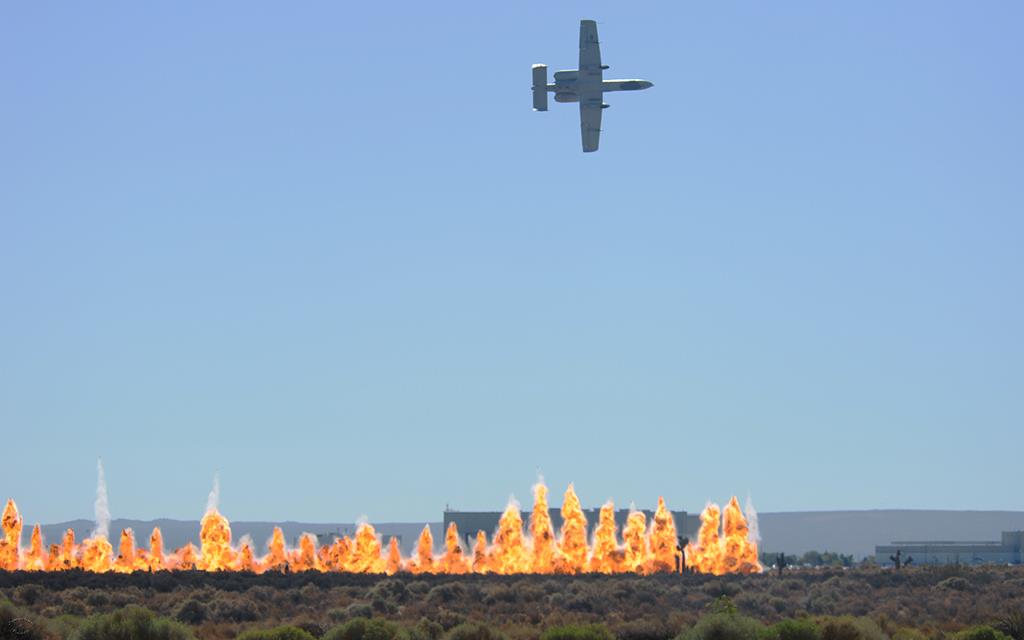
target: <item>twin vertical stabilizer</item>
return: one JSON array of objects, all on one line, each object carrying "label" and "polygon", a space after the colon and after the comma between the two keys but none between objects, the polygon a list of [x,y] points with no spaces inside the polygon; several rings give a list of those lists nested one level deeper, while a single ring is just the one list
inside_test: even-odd
[{"label": "twin vertical stabilizer", "polygon": [[534,64],[532,68],[533,81],[533,109],[536,111],[544,111],[548,110],[547,88],[547,66],[542,64]]}]

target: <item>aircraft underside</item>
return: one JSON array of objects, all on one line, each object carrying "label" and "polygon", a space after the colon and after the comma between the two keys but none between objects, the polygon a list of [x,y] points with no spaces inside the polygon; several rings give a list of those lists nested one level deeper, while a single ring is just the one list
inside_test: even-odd
[{"label": "aircraft underside", "polygon": [[596,151],[598,147],[601,121],[601,111],[609,106],[602,101],[604,92],[643,90],[654,85],[649,81],[637,79],[603,80],[603,71],[609,67],[601,64],[596,24],[593,20],[581,20],[579,69],[558,71],[554,75],[555,83],[547,83],[547,66],[540,64],[533,65],[533,110],[547,111],[547,93],[554,93],[555,102],[578,102],[580,106],[581,138],[584,152]]}]

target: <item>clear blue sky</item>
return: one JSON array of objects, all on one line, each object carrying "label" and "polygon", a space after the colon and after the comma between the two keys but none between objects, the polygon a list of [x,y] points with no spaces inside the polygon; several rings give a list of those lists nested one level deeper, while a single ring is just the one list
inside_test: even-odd
[{"label": "clear blue sky", "polygon": [[[5,3],[0,12],[0,433],[0,494],[16,497],[29,522],[91,516],[96,456],[104,456],[114,517],[199,517],[215,470],[222,474],[222,510],[232,518],[278,520],[437,520],[444,506],[498,510],[513,491],[524,503],[539,468],[557,496],[572,479],[588,507],[608,499],[650,507],[662,493],[672,507],[690,510],[749,491],[761,511],[877,507],[1024,509],[1019,469],[1024,408],[1024,83],[1024,5],[1018,2],[780,3],[464,3]],[[582,155],[575,104],[531,112],[530,64],[575,68],[580,17],[597,19],[609,76],[648,78],[653,90],[609,95],[600,152]]]}]

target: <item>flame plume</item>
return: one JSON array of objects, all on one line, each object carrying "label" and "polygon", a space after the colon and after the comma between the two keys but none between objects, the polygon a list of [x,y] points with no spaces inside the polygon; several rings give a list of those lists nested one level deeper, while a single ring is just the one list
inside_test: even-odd
[{"label": "flame plume", "polygon": [[245,538],[241,545],[238,556],[238,570],[246,572],[257,573],[261,573],[261,568],[255,557],[251,542]]},{"label": "flame plume", "polygon": [[300,546],[289,563],[289,570],[294,572],[322,570],[318,559],[316,544],[316,538],[313,534],[307,533],[302,535],[299,541]]},{"label": "flame plume", "polygon": [[113,553],[113,547],[105,537],[97,536],[83,541],[83,549],[81,557],[81,567],[87,571],[98,573],[106,573],[112,569]]},{"label": "flame plume", "polygon": [[518,506],[513,499],[508,505],[499,521],[498,529],[494,537],[493,549],[489,554],[494,571],[501,574],[524,573],[529,571],[530,562],[524,542],[522,517]]},{"label": "flame plume", "polygon": [[347,569],[354,573],[383,573],[386,566],[384,559],[381,554],[382,548],[380,540],[373,526],[367,523],[362,523],[356,531],[355,546],[352,560]]},{"label": "flame plume", "polygon": [[40,525],[36,524],[33,529],[30,540],[30,548],[21,563],[23,570],[30,571],[41,571],[45,569],[45,562],[42,537]]},{"label": "flame plume", "polygon": [[529,524],[532,541],[532,572],[537,573],[552,573],[555,568],[555,538],[547,498],[548,489],[542,482],[538,482],[533,488],[534,498],[534,506],[530,518]]},{"label": "flame plume", "polygon": [[63,569],[70,569],[78,566],[76,559],[76,554],[75,535],[73,530],[69,528],[65,532],[62,542],[56,568]]},{"label": "flame plume", "polygon": [[629,514],[623,533],[625,544],[625,571],[642,573],[648,556],[648,546],[645,534],[646,526],[646,518],[643,512],[633,511]]},{"label": "flame plume", "polygon": [[385,567],[385,572],[389,575],[393,575],[401,570],[402,566],[402,562],[401,555],[397,538],[393,536],[389,539],[388,554],[388,558]]},{"label": "flame plume", "polygon": [[287,556],[283,532],[279,527],[275,527],[269,544],[269,552],[263,563],[264,569],[270,571],[285,571],[287,567]]},{"label": "flame plume", "polygon": [[587,522],[579,500],[574,490],[573,484],[570,483],[565,493],[561,513],[563,520],[559,544],[561,567],[563,573],[579,573],[585,569],[589,553],[586,537]]},{"label": "flame plume", "polygon": [[601,507],[599,514],[599,521],[594,533],[594,540],[589,567],[590,571],[609,574],[617,572],[620,568],[625,555],[619,548],[616,539],[617,527],[614,516],[614,504],[609,501]]},{"label": "flame plume", "polygon": [[[577,574],[582,572],[651,574],[676,571],[681,559],[678,552],[676,524],[662,497],[649,525],[643,511],[630,511],[619,542],[614,503],[602,505],[591,545],[587,540],[587,518],[572,484],[567,487],[561,509],[563,523],[556,537],[551,518],[547,488],[541,481],[533,488],[534,502],[526,531],[519,505],[511,499],[501,517],[490,545],[486,531],[478,531],[471,555],[463,549],[456,524],[451,523],[445,532],[443,551],[435,555],[432,532],[424,526],[412,557],[403,559],[396,537],[390,539],[385,552],[379,535],[370,523],[360,523],[353,538],[345,536],[319,547],[313,534],[302,534],[297,548],[289,549],[281,527],[275,527],[264,557],[260,557],[247,535],[234,547],[230,522],[218,510],[219,487],[217,481],[200,524],[199,547],[189,543],[173,552],[164,552],[161,529],[154,527],[147,550],[138,546],[132,529],[121,530],[117,555],[102,529],[103,521],[92,536],[77,544],[73,530],[66,530],[61,543],[45,547],[39,524],[33,528],[29,548],[20,549],[23,520],[13,499],[8,501],[0,519],[3,530],[0,540],[0,570],[58,571],[79,568],[89,572],[184,571],[304,572],[308,571],[380,574],[413,573]],[[755,573],[763,570],[757,559],[757,542],[735,496],[723,510],[710,502],[701,515],[701,527],[696,541],[685,549],[685,566],[701,573]],[[101,474],[99,494],[106,493]]]},{"label": "flame plume", "polygon": [[235,553],[231,546],[231,532],[228,520],[218,512],[215,508],[211,508],[203,517],[200,524],[201,557],[198,563],[198,568],[208,571],[230,570],[236,563]]},{"label": "flame plume", "polygon": [[440,568],[442,573],[451,574],[460,574],[467,573],[470,568],[469,564],[463,553],[456,524],[452,522],[447,529],[445,538],[446,550],[440,561]]},{"label": "flame plume", "polygon": [[669,572],[676,570],[677,548],[677,539],[675,523],[664,501],[663,497],[659,497],[657,510],[655,514],[649,538],[651,557],[646,573]]},{"label": "flame plume", "polygon": [[20,545],[23,522],[13,499],[9,499],[0,519],[4,532],[4,536],[0,543],[0,569],[13,572],[19,568],[20,558]]},{"label": "flame plume", "polygon": [[477,532],[476,542],[474,546],[474,552],[472,564],[472,569],[474,573],[486,574],[491,572],[490,562],[490,558],[486,533],[481,530]]},{"label": "flame plume", "polygon": [[429,526],[425,525],[418,540],[415,557],[411,559],[408,565],[409,570],[414,574],[421,573],[434,573],[433,540]]},{"label": "flame plume", "polygon": [[131,528],[126,528],[121,532],[118,556],[114,559],[113,570],[120,573],[129,573],[135,570],[136,558],[134,534]]},{"label": "flame plume", "polygon": [[[733,497],[727,505],[724,514],[724,523],[722,519],[722,513],[717,505],[709,503],[701,514],[701,526],[696,544],[690,543],[686,549],[686,560],[687,566],[701,573],[712,573],[716,575],[723,575],[727,573],[758,573],[763,570],[758,560],[757,544],[749,536],[749,531],[746,520],[739,506],[737,498]],[[722,521],[722,530],[720,535],[719,528]]]},{"label": "flame plume", "polygon": [[162,533],[159,527],[154,527],[150,537],[149,568],[152,572],[164,568],[165,564]]}]

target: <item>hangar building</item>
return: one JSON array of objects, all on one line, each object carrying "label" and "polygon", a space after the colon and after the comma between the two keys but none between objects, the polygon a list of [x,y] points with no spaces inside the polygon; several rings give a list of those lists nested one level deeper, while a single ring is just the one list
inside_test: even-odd
[{"label": "hangar building", "polygon": [[888,566],[894,564],[890,556],[895,556],[897,551],[901,551],[903,560],[911,556],[914,565],[961,564],[1022,564],[1022,544],[1024,544],[1024,531],[1002,532],[1001,541],[981,542],[934,541],[896,541],[888,545],[876,545],[875,560],[879,565]]}]

